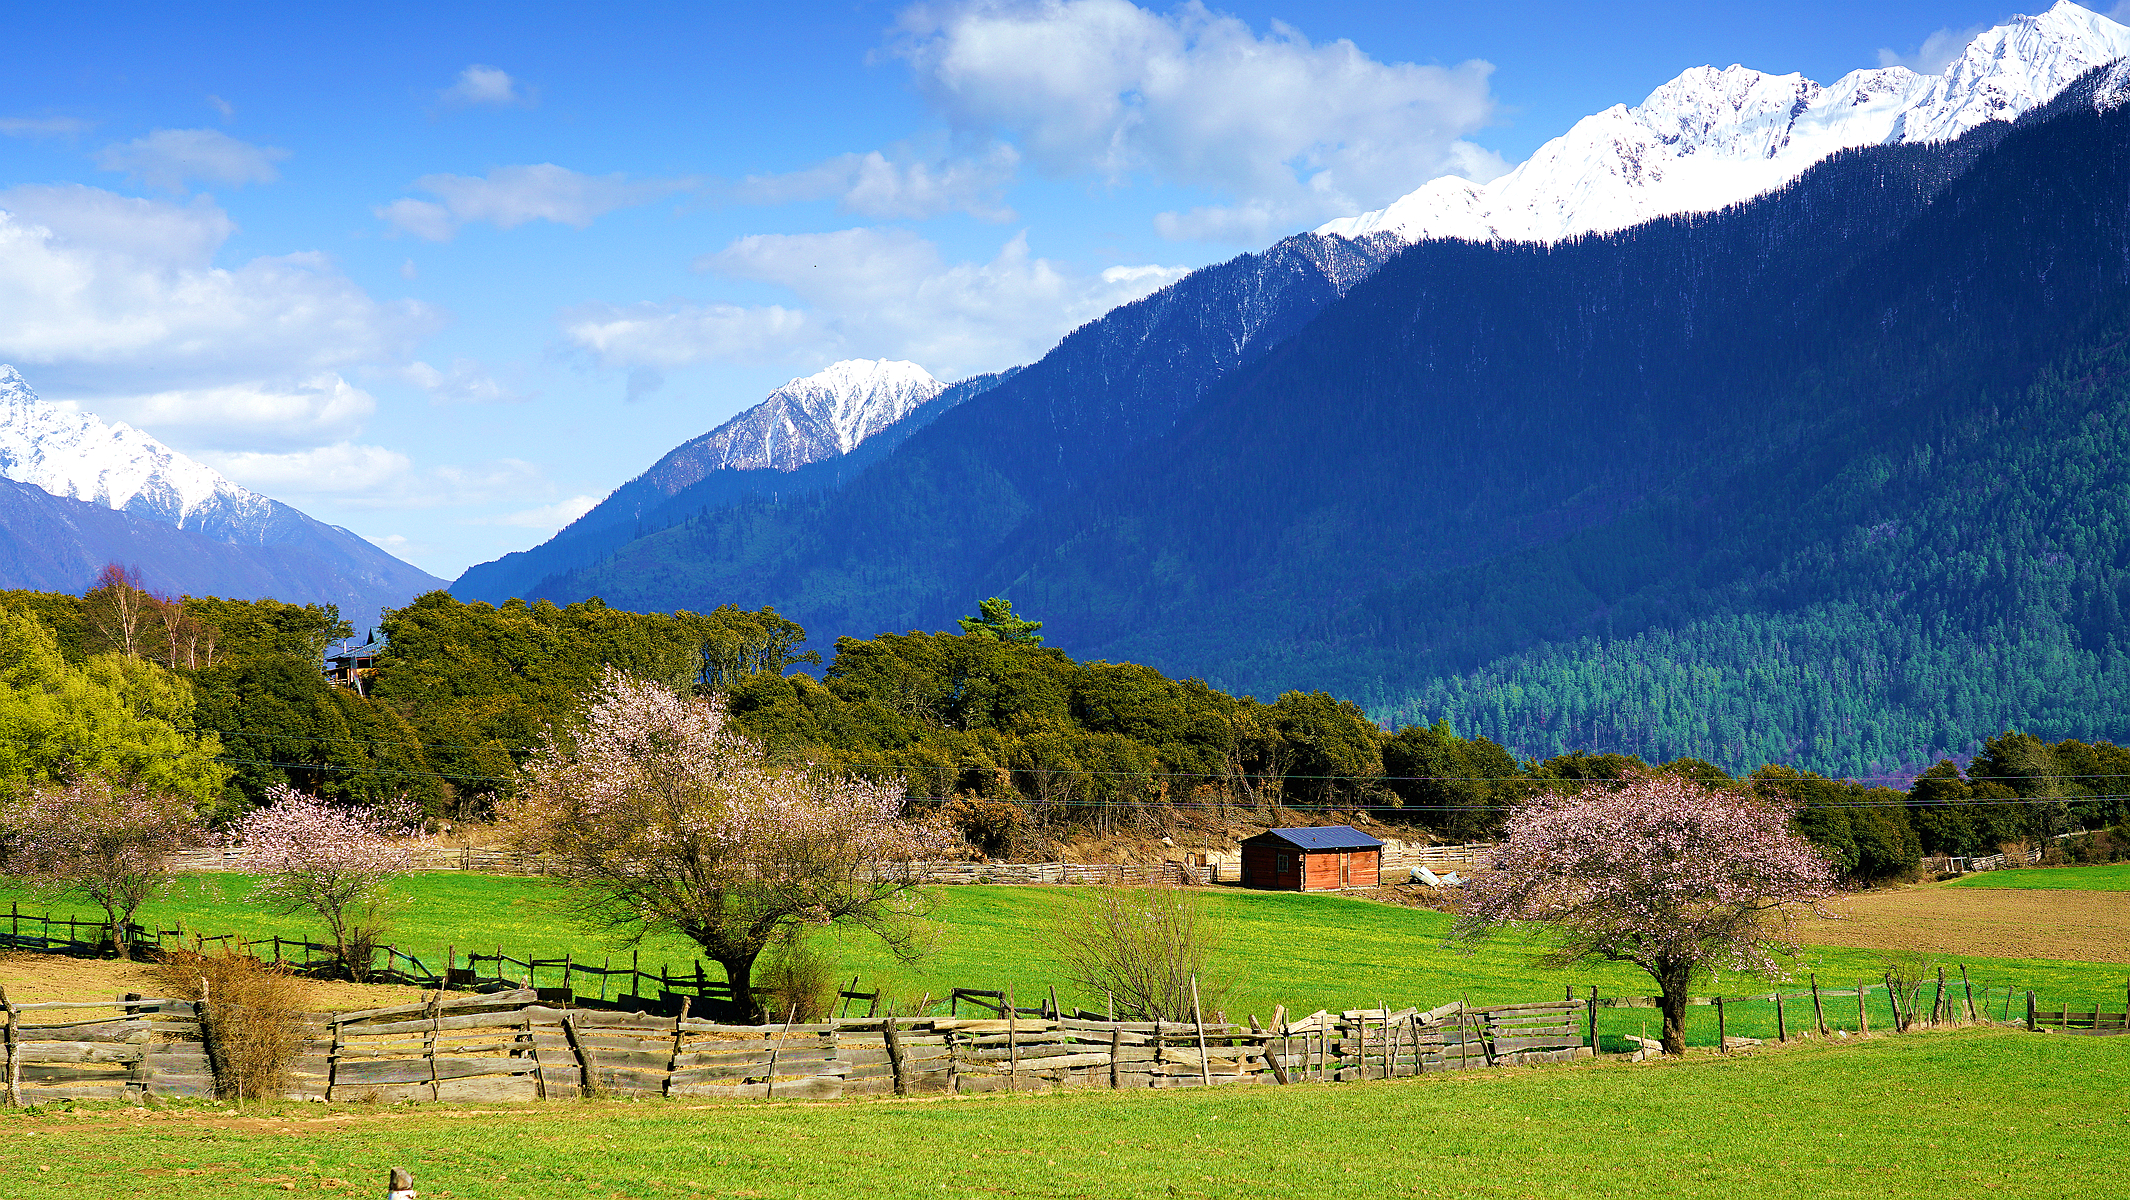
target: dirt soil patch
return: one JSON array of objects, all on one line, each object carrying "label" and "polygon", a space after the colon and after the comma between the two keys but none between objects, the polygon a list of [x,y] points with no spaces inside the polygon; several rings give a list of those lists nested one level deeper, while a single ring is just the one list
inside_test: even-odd
[{"label": "dirt soil patch", "polygon": [[1861,893],[1828,904],[1843,920],[1809,922],[1798,932],[1805,943],[2020,959],[2046,958],[2098,962],[2130,962],[2130,893],[1960,888],[1925,886]]},{"label": "dirt soil patch", "polygon": [[[154,964],[68,957],[64,955],[17,951],[0,953],[0,982],[10,1002],[20,1003],[111,998],[130,992],[159,997],[168,993],[156,980]],[[304,1009],[315,1012],[359,1009],[415,1002],[432,994],[418,988],[394,985],[361,985],[303,979]]]}]

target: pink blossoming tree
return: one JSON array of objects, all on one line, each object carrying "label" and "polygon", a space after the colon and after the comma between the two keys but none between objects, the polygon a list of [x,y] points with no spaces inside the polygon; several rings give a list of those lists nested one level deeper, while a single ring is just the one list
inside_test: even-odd
[{"label": "pink blossoming tree", "polygon": [[504,810],[520,849],[553,857],[576,890],[580,917],[635,940],[666,932],[686,936],[723,967],[737,1004],[760,1020],[750,988],[754,963],[771,943],[832,923],[870,930],[901,957],[913,954],[919,877],[910,864],[934,845],[930,833],[900,819],[900,788],[820,770],[771,766],[759,748],[731,726],[721,700],[693,698],[610,669],[569,743],[550,737],[528,765],[525,785]]},{"label": "pink blossoming tree", "polygon": [[1692,983],[1715,970],[1774,970],[1778,952],[1795,953],[1792,920],[1833,889],[1834,871],[1822,855],[1788,827],[1786,811],[1750,794],[1711,789],[1688,780],[1662,776],[1637,778],[1619,786],[1594,785],[1572,796],[1537,798],[1513,814],[1493,868],[1468,887],[1455,927],[1457,935],[1474,940],[1504,927],[1517,927],[1551,939],[1554,964],[1594,959],[1631,963],[1647,971],[1659,986],[1665,1053],[1683,1054],[1685,1012]]},{"label": "pink blossoming tree", "polygon": [[388,884],[411,869],[411,854],[396,839],[418,834],[370,810],[336,806],[282,784],[270,792],[271,803],[240,818],[229,828],[228,839],[242,850],[239,868],[262,876],[251,896],[285,915],[311,915],[320,919],[333,943],[337,959],[353,980],[367,978],[372,952],[381,939],[388,920],[391,900]]},{"label": "pink blossoming tree", "polygon": [[126,930],[139,906],[169,878],[173,853],[199,838],[201,827],[192,804],[184,798],[146,787],[116,788],[102,780],[93,778],[57,786],[37,787],[5,810],[3,820],[9,837],[9,870],[59,891],[80,896],[104,909],[120,957],[132,958]]}]

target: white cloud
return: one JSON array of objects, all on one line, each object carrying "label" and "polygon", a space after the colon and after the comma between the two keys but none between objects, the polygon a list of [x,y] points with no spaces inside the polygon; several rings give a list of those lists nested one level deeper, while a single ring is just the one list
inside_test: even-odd
[{"label": "white cloud", "polygon": [[0,135],[32,139],[59,136],[77,136],[94,128],[95,122],[80,118],[62,117],[27,118],[0,118]]},{"label": "white cloud", "polygon": [[203,460],[242,485],[273,495],[366,495],[379,493],[413,473],[413,464],[405,454],[379,446],[342,442],[279,454],[253,451],[202,454]]},{"label": "white cloud", "polygon": [[272,182],[280,177],[273,164],[290,156],[287,150],[252,145],[212,129],[160,129],[127,143],[115,143],[97,152],[94,160],[103,170],[124,172],[149,186],[175,192],[182,192],[188,179],[235,185]]},{"label": "white cloud", "polygon": [[129,421],[167,431],[181,430],[189,440],[210,442],[228,437],[245,444],[293,444],[355,432],[376,410],[375,398],[334,372],[323,372],[301,380],[246,381],[138,394],[108,394],[97,401],[99,411],[124,413]]},{"label": "white cloud", "polygon": [[506,389],[474,360],[459,357],[451,363],[449,370],[441,370],[423,361],[412,362],[398,372],[401,378],[427,392],[435,403],[488,403],[521,401],[530,397]]},{"label": "white cloud", "polygon": [[188,426],[188,441],[247,445],[351,434],[375,403],[340,374],[363,364],[396,362],[442,321],[440,312],[415,302],[379,303],[320,254],[308,253],[260,257],[230,268],[214,266],[214,258],[236,227],[222,210],[204,197],[183,204],[126,197],[78,184],[0,190],[0,358],[35,374],[40,392],[113,418],[161,427]]},{"label": "white cloud", "polygon": [[1120,185],[1134,178],[1213,189],[1237,202],[1225,218],[1170,221],[1176,236],[1209,236],[1215,228],[1256,239],[1319,219],[1378,206],[1437,175],[1488,161],[1465,137],[1492,122],[1497,108],[1488,88],[1492,65],[1475,59],[1452,67],[1376,61],[1346,39],[1315,45],[1298,31],[1276,21],[1262,38],[1240,19],[1214,13],[1195,0],[1164,16],[1121,0],[1035,0],[918,6],[903,16],[901,54],[910,62],[921,90],[961,137],[1008,137],[1028,160],[1053,177],[1095,176]]},{"label": "white cloud", "polygon": [[1002,197],[1018,170],[1019,154],[1009,144],[995,143],[980,155],[946,157],[931,161],[897,161],[879,151],[841,155],[797,172],[747,178],[733,190],[735,197],[743,202],[768,205],[832,198],[839,201],[839,210],[877,219],[924,219],[959,210],[984,220],[1011,221],[1015,216]]},{"label": "white cloud", "polygon": [[631,180],[621,174],[590,176],[549,163],[496,168],[484,177],[436,174],[417,179],[411,187],[436,197],[435,201],[404,198],[374,209],[376,215],[400,231],[434,241],[450,240],[464,224],[485,221],[505,230],[539,219],[583,229],[599,216],[616,209],[643,204],[694,186],[694,180]]},{"label": "white cloud", "polygon": [[346,441],[282,453],[248,451],[201,454],[201,459],[241,484],[280,498],[329,500],[352,507],[380,509],[415,509],[521,501],[529,494],[553,494],[554,488],[537,465],[518,459],[498,459],[483,463],[418,468],[406,454],[384,447]]},{"label": "white cloud", "polygon": [[532,104],[532,95],[506,72],[493,66],[474,64],[463,69],[451,86],[440,93],[441,100],[448,105],[505,107]]},{"label": "white cloud", "polygon": [[749,236],[697,261],[697,269],[781,286],[797,294],[805,307],[670,304],[586,305],[563,315],[563,336],[605,367],[656,372],[701,361],[823,361],[854,356],[914,359],[945,378],[1032,361],[1075,326],[1182,277],[1185,267],[1117,267],[1090,277],[1031,254],[1024,235],[1011,238],[990,262],[946,263],[933,243],[903,229],[857,228],[830,234]]},{"label": "white cloud", "polygon": [[501,516],[471,522],[533,529],[545,533],[552,533],[582,517],[600,502],[600,496],[580,495],[551,504],[510,513]]},{"label": "white cloud", "polygon": [[210,94],[205,97],[206,103],[219,114],[222,119],[226,122],[234,118],[235,111],[234,106],[229,102],[218,95]]},{"label": "white cloud", "polygon": [[828,333],[816,334],[807,313],[774,305],[750,307],[726,304],[666,305],[644,302],[632,305],[588,304],[566,311],[561,318],[565,339],[578,348],[590,352],[602,365],[632,370],[631,399],[662,385],[660,371],[699,362],[718,361],[756,363],[781,360],[797,349],[821,342]]},{"label": "white cloud", "polygon": [[1979,24],[1958,32],[1950,28],[1942,28],[1929,35],[1915,51],[1904,56],[1889,48],[1881,48],[1877,53],[1880,67],[1904,66],[1924,75],[1942,74],[1954,60],[1958,59],[1976,36],[1988,28],[1988,24]]}]

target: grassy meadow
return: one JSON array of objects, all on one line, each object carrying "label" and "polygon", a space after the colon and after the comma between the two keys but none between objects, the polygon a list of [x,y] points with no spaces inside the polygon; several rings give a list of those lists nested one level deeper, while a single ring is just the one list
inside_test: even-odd
[{"label": "grassy meadow", "polygon": [[2057,867],[2040,867],[1971,873],[1947,882],[1944,886],[1961,888],[2074,890],[2119,892],[2130,891],[2130,863]]},{"label": "grassy meadow", "polygon": [[[1478,1004],[1558,998],[1572,985],[1580,998],[1594,985],[1602,996],[1642,996],[1655,991],[1646,974],[1618,964],[1585,964],[1562,970],[1539,964],[1537,946],[1506,937],[1471,951],[1446,944],[1449,916],[1337,895],[1256,892],[1220,887],[1204,893],[1221,935],[1220,963],[1232,974],[1225,997],[1207,1004],[1237,1019],[1250,1012],[1268,1020],[1278,1004],[1295,1014],[1392,1003],[1431,1007],[1463,996]],[[1064,1005],[1102,1009],[1104,997],[1079,993],[1067,981],[1054,952],[1056,930],[1082,892],[1070,887],[959,886],[934,889],[922,959],[897,963],[871,935],[822,933],[816,943],[836,961],[841,975],[911,1003],[928,994],[937,1002],[954,986],[1010,990],[1026,1006],[1055,986]],[[558,960],[567,951],[579,961],[628,963],[630,948],[579,926],[565,909],[566,889],[546,879],[437,872],[404,879],[393,942],[439,969],[449,948]],[[246,936],[318,936],[310,925],[247,902],[251,880],[236,874],[189,874],[141,913],[148,924]],[[2119,1005],[2129,968],[2118,964],[2026,959],[1936,957],[1954,976],[1963,961],[1978,992],[1987,986],[2000,1012],[2006,987],[2035,990],[2044,1003],[2107,997]],[[1823,987],[1829,1026],[1857,1029],[1855,993],[1842,1000],[1831,989],[1880,980],[1892,955],[1882,950],[1810,945],[1781,987],[1795,990],[1814,972]],[[675,938],[638,947],[642,968],[692,972],[698,952]],[[1773,1005],[1754,1002],[1728,1006],[1727,1033],[1772,1037],[1776,1031]],[[1603,1009],[1599,1026],[1606,1035],[1656,1033],[1653,1009]],[[1718,1022],[1712,1006],[1692,1009],[1688,1042],[1713,1046]],[[1730,976],[1701,990],[1732,995],[1775,986],[1765,979]],[[1882,991],[1868,999],[1871,1027],[1884,1028],[1892,1016]],[[0,890],[0,903],[19,902],[25,911],[45,911],[42,899]],[[1786,1017],[1793,1031],[1809,1019],[1809,1002],[1789,1006]],[[53,915],[93,915],[61,902]],[[578,977],[579,991],[596,996],[598,983]],[[559,984],[556,970],[541,973],[542,984]]]},{"label": "grassy meadow", "polygon": [[522,1106],[249,1105],[242,1113],[188,1104],[138,1110],[112,1105],[0,1113],[0,1194],[18,1200],[112,1200],[146,1193],[245,1197],[376,1194],[390,1165],[405,1165],[428,1200],[512,1200],[524,1196],[936,1197],[969,1195],[1067,1197],[1722,1197],[1805,1198],[1937,1195],[2061,1198],[2118,1195],[2130,1148],[2130,1041],[1969,1029],[1629,1065],[1622,1060],[1353,1084],[1168,1091],[1102,1091],[817,1103],[571,1101]]}]

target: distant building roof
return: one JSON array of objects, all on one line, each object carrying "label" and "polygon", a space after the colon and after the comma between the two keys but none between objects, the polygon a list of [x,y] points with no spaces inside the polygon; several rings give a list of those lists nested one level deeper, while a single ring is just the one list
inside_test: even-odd
[{"label": "distant building roof", "polygon": [[1380,849],[1384,842],[1350,826],[1332,826],[1280,828],[1272,829],[1246,840],[1254,841],[1260,838],[1273,838],[1305,851],[1320,851],[1370,849]]}]

